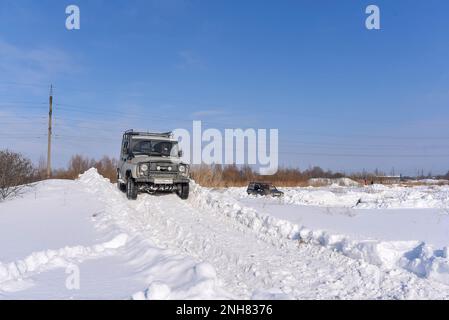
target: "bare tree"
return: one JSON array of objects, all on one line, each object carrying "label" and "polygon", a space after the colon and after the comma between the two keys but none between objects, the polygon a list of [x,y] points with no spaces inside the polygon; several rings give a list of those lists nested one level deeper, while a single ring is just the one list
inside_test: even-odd
[{"label": "bare tree", "polygon": [[37,168],[36,169],[37,172],[36,172],[38,180],[42,181],[43,180],[47,179],[47,162],[44,156],[40,156]]},{"label": "bare tree", "polygon": [[21,154],[12,152],[8,150],[0,151],[0,201],[2,201],[9,197],[15,196],[21,192],[23,188],[33,181],[35,174],[35,170],[30,160],[24,157]]}]

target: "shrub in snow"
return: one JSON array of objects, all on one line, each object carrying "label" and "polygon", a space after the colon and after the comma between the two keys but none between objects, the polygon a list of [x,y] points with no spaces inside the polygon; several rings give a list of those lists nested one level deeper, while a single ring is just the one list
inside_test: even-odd
[{"label": "shrub in snow", "polygon": [[33,180],[35,170],[30,160],[25,158],[20,154],[6,150],[4,151],[0,151],[0,201],[4,200],[9,197],[19,194],[22,189]]}]

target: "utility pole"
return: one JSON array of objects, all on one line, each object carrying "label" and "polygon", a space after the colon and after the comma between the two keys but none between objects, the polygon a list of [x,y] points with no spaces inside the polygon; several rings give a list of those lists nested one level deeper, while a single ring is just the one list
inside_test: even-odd
[{"label": "utility pole", "polygon": [[52,115],[53,111],[52,107],[53,103],[53,89],[52,84],[50,88],[49,105],[49,110],[48,129],[48,143],[47,162],[47,178],[50,179],[51,177],[51,148],[52,128]]}]

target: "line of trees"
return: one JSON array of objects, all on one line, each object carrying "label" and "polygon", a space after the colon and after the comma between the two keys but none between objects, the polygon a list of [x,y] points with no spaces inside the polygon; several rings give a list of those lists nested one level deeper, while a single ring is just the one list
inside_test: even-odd
[{"label": "line of trees", "polygon": [[[191,175],[194,180],[201,185],[207,187],[222,187],[245,186],[251,181],[260,181],[269,182],[282,187],[309,186],[309,180],[313,178],[334,179],[346,177],[350,178],[361,183],[373,181],[377,183],[383,183],[378,177],[388,175],[376,169],[373,173],[365,171],[348,174],[344,172],[334,172],[330,170],[325,170],[318,166],[312,167],[302,170],[295,168],[280,168],[275,175],[267,176],[263,176],[249,166],[224,165],[196,165],[191,167]],[[93,159],[79,155],[75,155],[71,159],[68,164],[67,168],[54,171],[53,178],[60,179],[75,179],[90,168],[96,168],[101,175],[115,183],[117,179],[116,176],[117,160],[106,156],[99,160]],[[439,179],[449,179],[449,172],[445,175],[436,176]],[[45,172],[45,166],[43,166],[42,172]]]},{"label": "line of trees", "polygon": [[326,171],[319,167],[313,167],[303,171],[291,168],[280,168],[275,175],[267,176],[263,176],[248,166],[238,167],[234,165],[225,166],[219,165],[205,166],[207,165],[192,166],[192,178],[198,183],[203,186],[212,187],[222,187],[245,186],[252,181],[257,181],[270,182],[279,186],[287,187],[292,186],[306,186],[308,182],[311,178],[328,178],[332,179],[344,177],[344,173],[335,173],[331,171]]},{"label": "line of trees", "polygon": [[[314,167],[301,172],[299,169],[281,168],[274,176],[261,176],[249,166],[239,167],[235,165],[222,166],[222,165],[202,165],[198,166],[192,166],[191,171],[191,175],[194,180],[202,186],[213,187],[221,187],[242,186],[247,185],[249,181],[260,180],[275,183],[280,186],[296,186],[307,185],[307,181],[311,178],[339,178],[345,175],[341,173],[334,173],[331,171],[326,171],[318,167]],[[92,159],[81,155],[76,155],[71,158],[66,169],[54,170],[52,177],[56,179],[75,179],[81,174],[91,168],[96,168],[101,175],[115,183],[117,179],[116,176],[117,160],[106,156],[99,160]],[[39,167],[42,167],[41,172],[45,173],[45,162]]]},{"label": "line of trees", "polygon": [[[220,165],[200,165],[191,167],[191,176],[200,185],[208,187],[222,187],[245,186],[251,181],[259,181],[270,182],[282,187],[307,186],[310,178],[321,178],[332,179],[346,177],[362,182],[373,180],[382,173],[377,170],[373,173],[361,172],[348,175],[344,173],[334,172],[317,167],[312,167],[304,170],[289,168],[280,168],[276,174],[271,176],[261,176],[249,166],[239,167],[235,165],[224,166]],[[46,179],[46,165],[45,160],[41,159],[36,167],[32,162],[21,154],[5,150],[0,152],[0,201],[18,194],[27,186],[34,182]],[[117,179],[116,175],[117,159],[105,156],[99,160],[80,155],[74,155],[70,160],[66,168],[52,171],[52,179],[74,179],[91,168],[96,168],[101,175],[115,183]],[[435,177],[449,180],[449,173]]]}]

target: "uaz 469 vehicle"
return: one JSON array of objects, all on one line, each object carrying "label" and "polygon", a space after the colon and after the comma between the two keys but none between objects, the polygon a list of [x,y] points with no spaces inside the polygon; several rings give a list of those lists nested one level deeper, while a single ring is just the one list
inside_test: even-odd
[{"label": "uaz 469 vehicle", "polygon": [[117,169],[118,185],[119,189],[127,194],[127,198],[131,200],[136,200],[139,192],[155,193],[160,191],[165,192],[177,192],[181,199],[187,199],[189,195],[189,166],[181,161],[182,151],[179,150],[178,141],[174,139],[172,133],[152,133],[136,132],[131,130],[124,133],[121,148],[119,164]]}]

